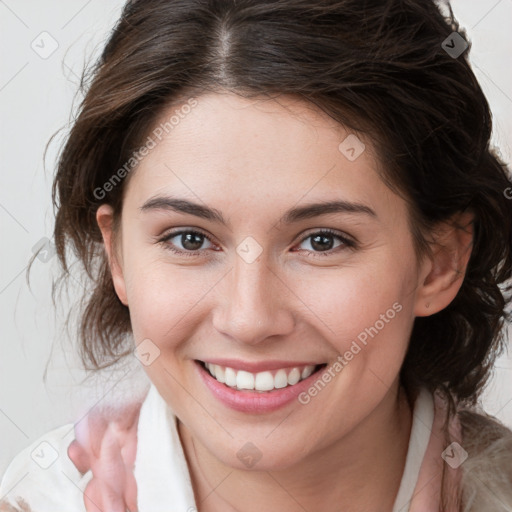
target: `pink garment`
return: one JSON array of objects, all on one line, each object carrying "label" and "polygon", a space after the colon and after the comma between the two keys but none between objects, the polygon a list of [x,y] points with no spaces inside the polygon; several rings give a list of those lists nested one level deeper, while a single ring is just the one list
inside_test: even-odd
[{"label": "pink garment", "polygon": [[[448,425],[448,438],[447,440],[443,428],[447,413],[446,402],[436,393],[434,399],[434,406],[435,410],[431,436],[420,469],[418,480],[414,490],[409,512],[458,512],[461,507],[459,496],[460,492],[461,471],[460,466],[467,455],[462,446],[461,428],[458,415],[452,415]],[[442,488],[445,500],[444,506],[441,502],[441,492]]]},{"label": "pink garment", "polygon": [[125,512],[128,508],[129,512],[135,512],[137,508],[137,487],[133,471],[136,456],[137,440],[137,424],[141,406],[141,402],[134,402],[107,416],[97,412],[93,409],[87,416],[86,421],[82,421],[75,424],[75,439],[68,448],[68,455],[80,472],[84,475],[88,470],[92,470],[92,477],[84,491],[84,502],[87,512]]},{"label": "pink garment", "polygon": [[[458,493],[460,482],[460,465],[463,461],[465,452],[462,448],[460,424],[457,415],[451,418],[448,428],[448,437],[443,430],[447,409],[444,400],[438,395],[433,396],[425,390],[421,390],[415,404],[413,426],[404,474],[393,512],[458,512],[460,508]],[[76,439],[68,448],[68,455],[82,474],[90,468],[93,476],[85,490],[85,503],[87,512],[99,512],[105,509],[114,512],[135,511],[137,485],[133,474],[134,462],[137,445],[137,425],[141,403],[135,403],[109,419],[90,414],[87,423],[75,429]],[[441,505],[441,492],[442,488],[446,505]]]}]

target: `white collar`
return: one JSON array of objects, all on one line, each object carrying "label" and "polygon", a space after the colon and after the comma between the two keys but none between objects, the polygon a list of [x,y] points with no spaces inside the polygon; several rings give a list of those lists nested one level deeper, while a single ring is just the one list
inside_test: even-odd
[{"label": "white collar", "polygon": [[423,461],[432,432],[434,417],[434,403],[432,395],[425,388],[421,388],[417,397],[414,403],[412,425],[404,470],[398,493],[393,508],[393,512],[407,512],[417,483],[421,465]]},{"label": "white collar", "polygon": [[[141,408],[138,424],[138,436],[136,461],[134,471],[138,489],[138,505],[140,512],[168,512],[172,510],[178,512],[197,512],[190,475],[177,429],[176,416],[158,392],[155,386],[151,384],[148,394]],[[434,407],[432,395],[425,389],[421,389],[414,404],[413,420],[405,466],[398,494],[392,512],[407,512],[430,437],[434,416]]]},{"label": "white collar", "polygon": [[152,383],[146,398],[141,407],[137,430],[137,452],[134,473],[138,489],[138,507],[140,512],[195,512],[196,508],[194,496],[188,468],[177,429],[176,417]]}]

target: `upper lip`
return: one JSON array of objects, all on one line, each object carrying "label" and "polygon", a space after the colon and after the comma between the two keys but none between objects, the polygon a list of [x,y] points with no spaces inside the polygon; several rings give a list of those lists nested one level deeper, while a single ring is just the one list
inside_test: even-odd
[{"label": "upper lip", "polygon": [[235,370],[243,370],[252,373],[258,373],[258,372],[307,366],[314,366],[326,363],[324,362],[319,363],[312,361],[293,361],[277,360],[255,361],[245,361],[238,359],[210,358],[212,359],[208,359],[200,360],[203,362],[231,368]]}]

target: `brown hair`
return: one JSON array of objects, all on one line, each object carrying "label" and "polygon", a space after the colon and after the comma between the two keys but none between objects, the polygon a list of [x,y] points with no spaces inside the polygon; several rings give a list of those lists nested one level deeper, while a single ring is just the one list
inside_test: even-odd
[{"label": "brown hair", "polygon": [[65,277],[69,271],[69,251],[75,253],[85,270],[92,288],[84,297],[79,331],[83,364],[94,369],[104,368],[131,352],[129,311],[116,296],[95,216],[99,204],[110,203],[119,219],[127,177],[105,192],[104,184],[133,157],[163,109],[170,104],[209,91],[227,90],[246,97],[291,94],[311,103],[353,131],[369,135],[379,153],[384,180],[409,202],[411,226],[419,256],[428,253],[425,235],[437,223],[469,208],[475,214],[473,249],[463,284],[456,298],[443,311],[428,317],[416,318],[401,376],[411,385],[453,393],[457,400],[475,402],[496,356],[503,348],[505,309],[511,289],[503,286],[512,274],[512,201],[505,196],[512,184],[506,167],[489,145],[492,125],[488,103],[469,65],[467,50],[455,59],[441,45],[455,30],[467,41],[466,33],[460,29],[449,6],[444,15],[432,0],[137,0],[128,2],[100,58],[83,83],[86,94],[59,160],[52,193],[56,212],[54,239]]}]

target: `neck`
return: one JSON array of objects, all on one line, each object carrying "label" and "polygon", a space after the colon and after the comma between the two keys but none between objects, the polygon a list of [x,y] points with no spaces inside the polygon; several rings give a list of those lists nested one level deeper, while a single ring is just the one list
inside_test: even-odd
[{"label": "neck", "polygon": [[179,420],[178,429],[188,464],[199,512],[248,512],[264,510],[279,510],[283,512],[296,512],[310,510],[357,512],[363,510],[391,511],[402,477],[408,446],[412,420],[411,410],[404,389],[397,384],[387,394],[381,403],[347,435],[332,444],[309,455],[298,463],[283,470],[269,471],[245,470],[234,469],[225,465],[211,454]]}]

